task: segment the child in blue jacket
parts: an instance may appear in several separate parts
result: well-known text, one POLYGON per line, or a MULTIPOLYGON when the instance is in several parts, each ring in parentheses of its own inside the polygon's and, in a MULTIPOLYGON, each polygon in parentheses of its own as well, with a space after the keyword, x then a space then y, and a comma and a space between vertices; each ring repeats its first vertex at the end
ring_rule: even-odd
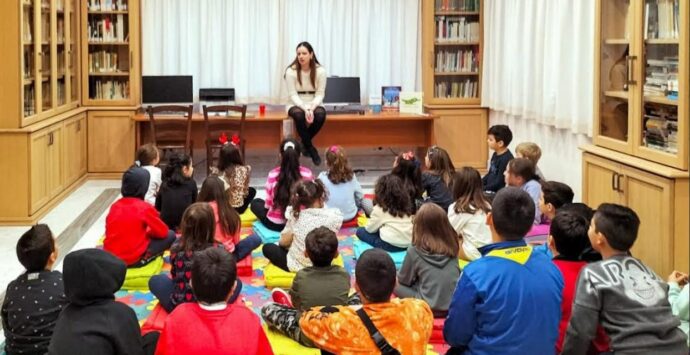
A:
POLYGON ((561 273, 546 255, 532 252, 532 248, 525 243, 523 237, 531 229, 535 206, 529 195, 518 188, 506 187, 497 193, 492 204, 492 211, 486 216, 494 242, 478 249, 483 256, 466 266, 456 287, 444 327, 444 337, 446 342, 453 347, 453 353, 482 354, 553 354, 558 335, 563 279, 561 273))

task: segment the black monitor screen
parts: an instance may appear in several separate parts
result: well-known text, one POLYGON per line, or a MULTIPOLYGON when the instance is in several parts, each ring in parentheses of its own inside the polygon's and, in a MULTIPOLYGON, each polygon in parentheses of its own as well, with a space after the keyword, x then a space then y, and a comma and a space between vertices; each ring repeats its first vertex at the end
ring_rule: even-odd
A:
POLYGON ((360 82, 359 77, 328 77, 324 100, 324 103, 354 103, 358 104, 361 102, 360 91, 360 82))
POLYGON ((193 76, 142 76, 142 103, 193 103, 193 76))

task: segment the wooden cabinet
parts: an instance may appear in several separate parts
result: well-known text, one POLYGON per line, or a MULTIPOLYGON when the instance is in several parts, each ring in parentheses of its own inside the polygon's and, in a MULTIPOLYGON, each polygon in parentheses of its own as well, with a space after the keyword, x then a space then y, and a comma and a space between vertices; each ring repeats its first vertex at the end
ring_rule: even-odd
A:
POLYGON ((469 166, 479 170, 486 169, 487 165, 488 147, 486 140, 486 133, 488 129, 488 110, 483 108, 469 108, 453 107, 447 108, 431 107, 427 107, 427 112, 440 117, 434 122, 434 136, 437 145, 447 150, 455 167, 469 166))
POLYGON ((61 192, 64 186, 62 158, 63 140, 63 123, 58 123, 31 134, 29 138, 29 147, 31 160, 30 164, 31 188, 30 194, 31 198, 30 209, 30 213, 34 213, 46 203, 61 192))
POLYGON ((134 111, 88 111, 88 173, 121 173, 127 170, 127 168, 133 164, 135 151, 135 121, 133 120, 134 111))
POLYGON ((83 58, 82 69, 83 73, 82 92, 84 104, 88 106, 130 106, 139 103, 140 82, 139 7, 139 0, 100 1, 96 0, 84 0, 82 8, 82 54, 83 58))
POLYGON ((79 85, 78 62, 78 38, 76 30, 79 19, 76 0, 5 0, 0 3, 0 11, 3 15, 3 19, 0 23, 0 45, 3 50, 3 63, 0 69, 0 107, 3 107, 3 114, 0 118, 0 128, 15 128, 24 127, 76 108, 79 104, 79 98, 76 94, 79 85))
POLYGON ((632 250, 634 256, 641 259, 659 275, 666 277, 673 269, 688 270, 688 242, 690 238, 688 226, 688 172, 674 169, 616 152, 593 146, 586 146, 583 158, 583 201, 593 208, 603 203, 615 203, 631 207, 638 215, 641 222, 638 238, 632 250))
POLYGON ((688 126, 690 115, 690 2, 682 0, 598 0, 596 4, 595 85, 595 116, 593 141, 597 145, 683 170, 688 170, 688 142, 690 138, 688 126))
POLYGON ((87 172, 87 131, 86 114, 81 114, 65 121, 63 130, 64 136, 64 179, 65 185, 69 185, 77 180, 87 172))

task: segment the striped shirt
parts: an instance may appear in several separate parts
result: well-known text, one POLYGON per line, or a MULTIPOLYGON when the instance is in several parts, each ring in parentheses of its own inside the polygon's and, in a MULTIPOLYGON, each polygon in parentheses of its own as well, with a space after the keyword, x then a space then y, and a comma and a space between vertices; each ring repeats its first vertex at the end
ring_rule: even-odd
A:
MULTIPOLYGON (((286 220, 284 216, 284 210, 275 207, 273 201, 277 187, 278 179, 280 172, 280 167, 276 167, 269 172, 266 183, 265 188, 266 195, 265 206, 268 210, 267 217, 271 222, 278 224, 285 224, 286 220)), ((300 166, 299 169, 302 179, 309 180, 314 180, 313 174, 309 168, 300 166)))

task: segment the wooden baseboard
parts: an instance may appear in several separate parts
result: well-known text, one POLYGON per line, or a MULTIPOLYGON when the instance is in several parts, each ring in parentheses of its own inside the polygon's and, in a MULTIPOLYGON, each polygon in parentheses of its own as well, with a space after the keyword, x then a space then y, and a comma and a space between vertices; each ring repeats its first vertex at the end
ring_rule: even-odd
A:
POLYGON ((61 192, 42 207, 37 212, 30 216, 24 217, 0 217, 0 226, 21 226, 32 225, 39 221, 42 218, 56 206, 60 203, 70 194, 88 180, 88 174, 85 174, 61 192))
POLYGON ((121 172, 119 173, 88 173, 87 175, 88 179, 95 180, 121 180, 122 178, 123 173, 121 172))

